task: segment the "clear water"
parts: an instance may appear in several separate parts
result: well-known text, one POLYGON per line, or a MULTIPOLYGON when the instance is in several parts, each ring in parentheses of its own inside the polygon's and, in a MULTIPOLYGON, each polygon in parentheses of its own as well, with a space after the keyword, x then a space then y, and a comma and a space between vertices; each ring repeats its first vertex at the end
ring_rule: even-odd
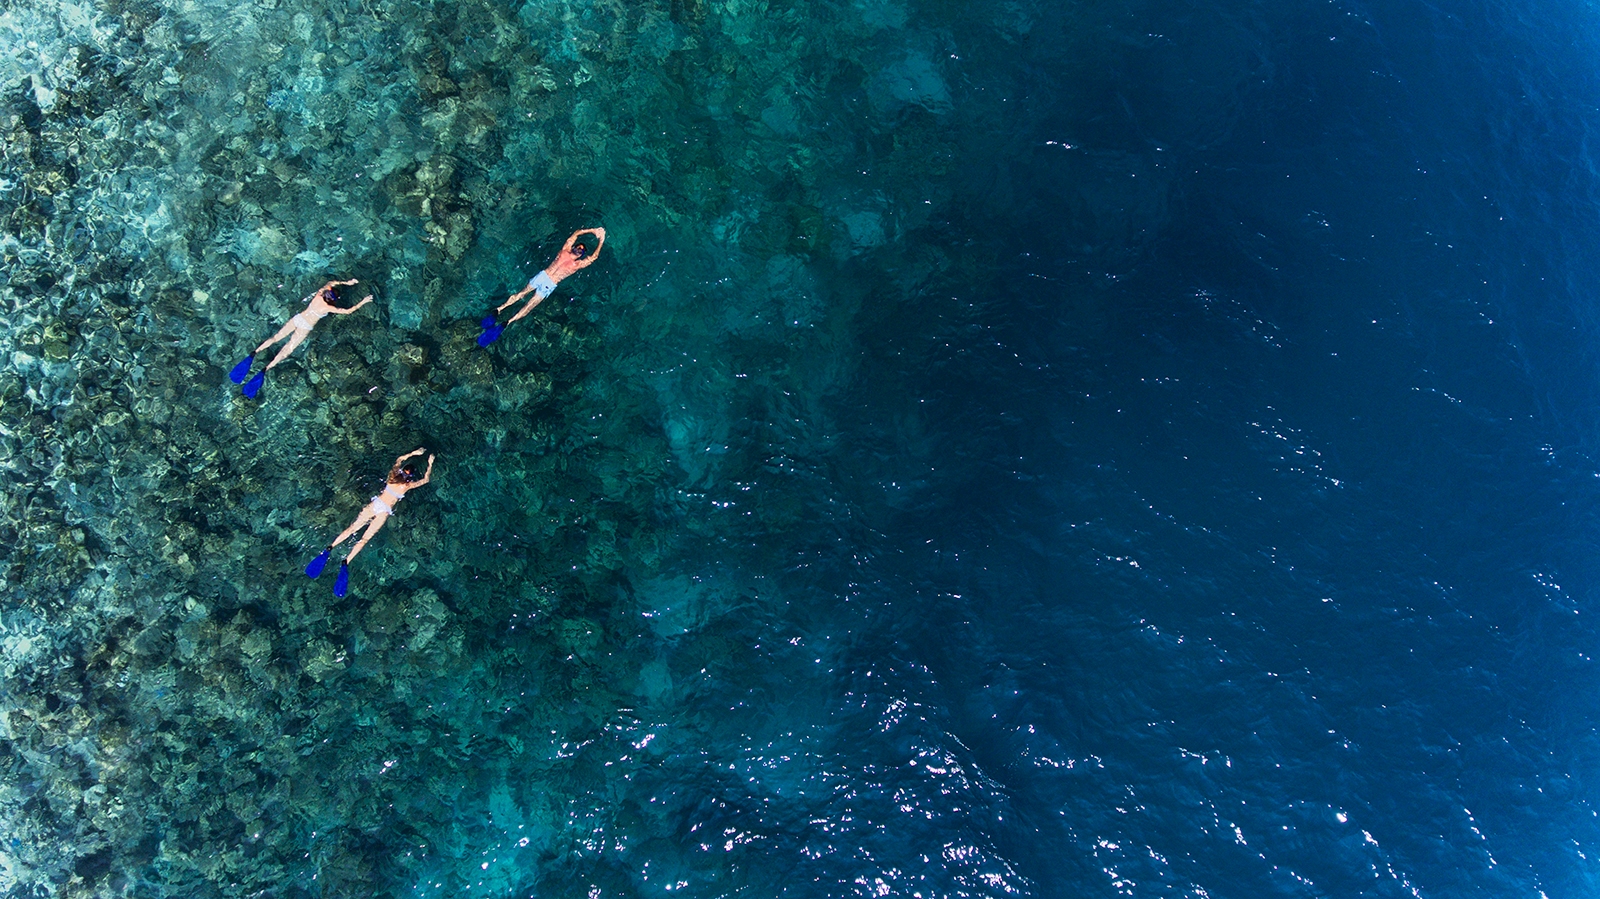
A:
POLYGON ((0 7, 0 265, 0 896, 545 896, 1582 896, 1596 890, 1595 487, 1597 32, 1593 8, 1557 5, 817 2, 257 3, 13 0, 0 7), (374 494, 393 456, 423 444, 440 465, 356 563, 344 601, 300 569, 374 494), (376 286, 376 306, 323 324, 253 403, 240 398, 226 371, 336 273, 376 286), (482 312, 538 270, 572 229, 598 224, 610 233, 604 256, 486 352, 473 344, 482 312))

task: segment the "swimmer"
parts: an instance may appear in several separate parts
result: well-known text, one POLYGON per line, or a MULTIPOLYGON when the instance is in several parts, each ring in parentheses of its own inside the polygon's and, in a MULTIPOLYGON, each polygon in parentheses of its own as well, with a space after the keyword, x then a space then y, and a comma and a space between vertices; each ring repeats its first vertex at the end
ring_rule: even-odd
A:
POLYGON ((481 322, 483 333, 476 339, 479 345, 485 347, 499 338, 505 327, 497 324, 497 317, 500 312, 520 301, 531 292, 533 298, 506 323, 508 325, 526 315, 553 292, 560 281, 593 263, 597 257, 605 239, 605 232, 602 227, 575 231, 548 267, 533 277, 524 289, 510 297, 481 322), (594 235, 598 241, 592 249, 578 240, 585 235, 594 235))
POLYGON ((358 303, 348 308, 337 305, 341 300, 338 288, 357 284, 357 279, 342 281, 330 281, 306 299, 307 307, 297 314, 271 338, 265 341, 231 370, 230 379, 237 384, 244 384, 242 391, 246 397, 255 398, 263 384, 265 373, 288 357, 305 339, 320 320, 329 314, 348 315, 374 300, 370 293, 358 303), (261 373, 245 383, 255 356, 271 345, 286 338, 287 342, 261 373))
POLYGON ((365 525, 366 531, 352 548, 341 564, 334 590, 335 597, 344 598, 348 588, 348 565, 382 527, 393 512, 394 507, 408 492, 429 482, 435 458, 434 454, 429 454, 425 471, 419 472, 419 463, 407 461, 424 454, 425 448, 419 448, 397 458, 386 479, 386 483, 379 495, 373 497, 348 528, 344 531, 315 559, 305 569, 307 575, 314 579, 321 574, 333 549, 352 536, 365 525))

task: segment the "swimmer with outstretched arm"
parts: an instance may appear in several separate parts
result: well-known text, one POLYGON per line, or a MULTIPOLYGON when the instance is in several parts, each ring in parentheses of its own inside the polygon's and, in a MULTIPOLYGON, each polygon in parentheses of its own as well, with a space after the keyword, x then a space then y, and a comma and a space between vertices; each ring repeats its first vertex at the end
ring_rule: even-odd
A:
POLYGON ((394 507, 408 492, 429 482, 435 457, 432 453, 428 455, 426 470, 420 473, 418 463, 407 461, 424 454, 425 448, 419 448, 397 458, 387 477, 383 490, 371 499, 348 528, 344 531, 317 557, 305 569, 307 575, 314 579, 321 574, 333 549, 351 537, 364 525, 367 529, 342 562, 334 589, 334 596, 344 598, 348 588, 348 565, 382 527, 393 512, 394 507))
POLYGON ((507 322, 506 326, 525 316, 553 292, 560 281, 593 263, 605 241, 604 228, 590 228, 574 232, 549 266, 532 278, 524 289, 511 296, 480 323, 484 330, 477 339, 479 345, 485 347, 499 338, 505 326, 497 324, 498 313, 522 300, 531 292, 534 297, 507 322), (598 241, 592 249, 578 240, 585 235, 594 235, 598 241))
POLYGON ((235 366, 230 373, 230 379, 236 384, 243 384, 242 392, 246 397, 255 398, 263 384, 265 373, 288 357, 307 337, 318 322, 329 314, 348 315, 373 301, 373 295, 369 294, 353 306, 347 308, 339 305, 341 298, 337 288, 356 285, 357 279, 342 281, 330 281, 305 299, 307 306, 302 312, 296 314, 272 337, 265 341, 235 366), (260 373, 246 383, 255 356, 273 344, 286 339, 287 343, 260 373))

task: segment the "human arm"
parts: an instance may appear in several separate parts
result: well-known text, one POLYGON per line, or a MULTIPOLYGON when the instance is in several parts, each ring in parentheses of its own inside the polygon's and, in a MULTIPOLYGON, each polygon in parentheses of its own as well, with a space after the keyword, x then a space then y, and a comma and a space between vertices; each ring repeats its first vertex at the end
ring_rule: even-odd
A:
POLYGON ((562 254, 571 258, 572 267, 569 271, 575 271, 587 267, 597 259, 605 241, 605 233, 604 228, 597 228, 580 229, 569 238, 563 248, 562 254), (592 250, 580 258, 574 255, 571 251, 578 238, 588 233, 597 236, 597 244, 592 250))
POLYGON ((374 300, 373 294, 369 294, 359 302, 353 306, 348 308, 342 308, 330 306, 329 311, 335 314, 346 315, 353 313, 374 300))
POLYGON ((429 454, 427 467, 423 477, 419 480, 408 486, 413 487, 419 487, 428 484, 431 478, 431 473, 435 459, 435 454, 429 454))

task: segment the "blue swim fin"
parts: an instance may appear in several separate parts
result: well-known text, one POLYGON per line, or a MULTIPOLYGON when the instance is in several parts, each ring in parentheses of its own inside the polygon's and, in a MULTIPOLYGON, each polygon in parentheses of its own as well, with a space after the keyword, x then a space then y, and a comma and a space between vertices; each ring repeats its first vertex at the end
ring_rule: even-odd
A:
POLYGON ((486 330, 494 327, 497 320, 497 313, 490 312, 480 323, 481 327, 486 330))
POLYGON ((326 549, 306 566, 305 572, 308 577, 314 579, 320 576, 330 556, 331 548, 326 549))
POLYGON ((478 338, 477 342, 480 347, 486 347, 497 340, 503 332, 503 327, 497 326, 487 328, 478 338))
POLYGON ((254 354, 250 354, 240 361, 230 372, 230 378, 234 384, 243 384, 246 379, 253 364, 254 354))
POLYGON ((339 573, 333 590, 335 598, 342 598, 347 594, 349 581, 348 562, 341 563, 339 573))
POLYGON ((255 398, 259 392, 264 383, 265 371, 256 374, 248 383, 243 386, 242 391, 243 395, 248 398, 255 398))

